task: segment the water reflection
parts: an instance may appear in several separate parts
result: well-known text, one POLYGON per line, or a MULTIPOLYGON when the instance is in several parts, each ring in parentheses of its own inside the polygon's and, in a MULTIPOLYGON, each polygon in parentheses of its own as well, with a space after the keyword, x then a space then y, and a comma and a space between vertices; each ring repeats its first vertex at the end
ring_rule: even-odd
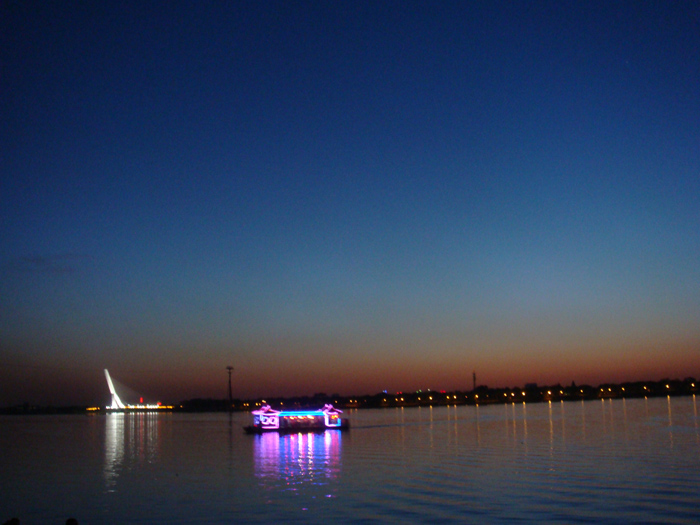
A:
POLYGON ((525 450, 526 454, 528 452, 527 445, 528 432, 527 423, 527 407, 525 402, 522 402, 522 409, 523 431, 523 441, 525 445, 525 450))
POLYGON ((337 477, 341 469, 341 431, 327 431, 322 433, 305 433, 286 435, 280 435, 276 433, 265 433, 254 438, 254 463, 255 475, 263 481, 263 485, 270 481, 272 486, 284 485, 289 490, 295 490, 304 484, 322 485, 337 477))
POLYGON ((452 423, 450 427, 450 431, 448 435, 448 443, 450 443, 449 439, 453 436, 454 438, 454 444, 458 446, 459 440, 458 410, 457 405, 453 405, 451 412, 449 406, 447 407, 448 421, 452 423))
POLYGON ((673 448, 673 421, 671 403, 671 397, 667 395, 668 417, 669 439, 669 445, 672 450, 673 448))
POLYGON ((478 446, 481 446, 481 430, 480 425, 479 410, 479 406, 480 405, 476 404, 475 409, 475 420, 477 435, 477 442, 478 446))
POLYGON ((565 405, 563 400, 560 400, 560 408, 561 430, 561 436, 562 444, 566 444, 566 424, 565 409, 565 405))
POLYGON ((552 409, 552 404, 551 399, 548 403, 549 427, 549 453, 551 459, 554 453, 554 432, 553 428, 552 409))
POLYGON ((104 478, 108 492, 113 492, 121 472, 129 469, 132 463, 142 463, 151 461, 158 454, 159 440, 159 424, 158 413, 112 413, 105 415, 106 432, 105 439, 105 451, 104 478))
POLYGON ((698 414, 696 400, 696 396, 697 395, 693 394, 692 398, 693 400, 694 416, 694 423, 697 443, 700 444, 700 433, 698 425, 698 414))

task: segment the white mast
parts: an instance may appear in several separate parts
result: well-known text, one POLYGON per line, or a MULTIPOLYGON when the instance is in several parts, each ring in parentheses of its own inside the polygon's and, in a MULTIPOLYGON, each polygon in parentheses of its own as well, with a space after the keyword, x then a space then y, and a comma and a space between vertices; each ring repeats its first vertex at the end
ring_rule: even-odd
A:
POLYGON ((122 402, 117 394, 108 371, 107 369, 104 369, 105 374, 108 385, 111 395, 111 406, 106 407, 112 409, 124 409, 125 405, 122 402))

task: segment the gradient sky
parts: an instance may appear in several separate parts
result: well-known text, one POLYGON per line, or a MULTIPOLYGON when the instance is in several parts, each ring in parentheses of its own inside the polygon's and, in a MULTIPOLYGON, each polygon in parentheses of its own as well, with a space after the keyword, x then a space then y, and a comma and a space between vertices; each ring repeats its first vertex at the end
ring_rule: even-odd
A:
POLYGON ((700 5, 697 1, 271 2, 58 2, 6 1, 0 6, 0 405, 106 403, 109 397, 102 369, 139 392, 167 401, 227 395, 227 365, 235 366, 233 396, 375 393, 382 390, 471 389, 471 370, 488 386, 700 377, 700 5))

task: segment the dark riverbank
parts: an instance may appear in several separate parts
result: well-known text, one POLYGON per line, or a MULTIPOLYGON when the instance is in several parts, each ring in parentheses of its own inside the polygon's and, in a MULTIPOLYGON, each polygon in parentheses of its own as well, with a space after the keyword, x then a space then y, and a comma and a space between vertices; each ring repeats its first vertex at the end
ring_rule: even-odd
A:
POLYGON ((695 395, 700 389, 700 384, 694 378, 690 377, 683 380, 670 380, 630 382, 618 384, 607 383, 596 386, 572 384, 568 386, 557 385, 541 386, 528 383, 525 387, 501 388, 492 388, 481 386, 469 391, 426 391, 390 393, 386 392, 370 395, 345 397, 320 393, 310 397, 272 398, 234 402, 234 408, 246 410, 264 403, 268 404, 276 408, 316 407, 328 403, 340 408, 374 408, 449 405, 474 405, 498 403, 526 402, 530 403, 554 401, 574 401, 617 398, 633 398, 695 395))
MULTIPOLYGON (((317 408, 326 404, 332 404, 339 408, 378 408, 449 405, 473 405, 522 402, 575 401, 600 399, 695 395, 700 389, 700 383, 691 377, 681 380, 677 379, 671 380, 628 382, 619 384, 605 383, 597 386, 572 384, 568 386, 556 385, 541 386, 529 383, 523 387, 503 388, 490 388, 482 385, 471 391, 427 391, 389 393, 385 392, 370 395, 352 396, 328 395, 322 392, 309 396, 248 399, 244 400, 234 399, 232 403, 224 399, 197 398, 183 401, 176 405, 173 411, 190 412, 209 412, 248 411, 265 404, 278 408, 317 408)), ((59 407, 51 406, 37 406, 26 403, 19 406, 0 408, 0 415, 62 414, 84 414, 88 407, 82 406, 59 407)))

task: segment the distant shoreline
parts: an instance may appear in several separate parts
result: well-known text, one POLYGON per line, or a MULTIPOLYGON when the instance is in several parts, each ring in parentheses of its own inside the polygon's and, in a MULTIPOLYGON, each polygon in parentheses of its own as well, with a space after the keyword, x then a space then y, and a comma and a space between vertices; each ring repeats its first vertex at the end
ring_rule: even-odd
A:
MULTIPOLYGON (((533 382, 524 387, 504 388, 491 388, 479 386, 470 391, 452 391, 382 392, 377 394, 358 396, 343 396, 320 393, 310 396, 244 399, 236 399, 231 403, 226 399, 197 398, 183 401, 174 406, 173 412, 247 412, 265 404, 279 408, 317 407, 329 403, 341 409, 356 409, 459 405, 503 404, 521 402, 533 403, 557 401, 579 401, 605 399, 681 396, 693 396, 700 391, 700 382, 690 377, 683 380, 670 380, 629 382, 616 384, 606 383, 596 386, 572 384, 566 387, 559 385, 539 386, 533 382)), ((0 415, 87 414, 89 406, 42 406, 26 404, 0 408, 0 415)), ((105 409, 96 409, 89 413, 106 413, 105 409)))

